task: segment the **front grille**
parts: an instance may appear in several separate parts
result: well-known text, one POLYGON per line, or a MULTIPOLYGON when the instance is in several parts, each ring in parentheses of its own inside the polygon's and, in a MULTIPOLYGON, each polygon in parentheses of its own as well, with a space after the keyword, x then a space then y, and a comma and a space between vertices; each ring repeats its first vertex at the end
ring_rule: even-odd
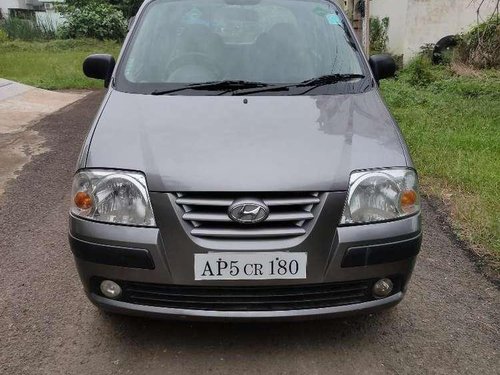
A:
MULTIPOLYGON (((117 282, 122 286, 123 294, 120 300, 126 302, 143 305, 171 308, 222 311, 269 311, 323 308, 360 303, 372 300, 371 289, 375 280, 365 280, 363 281, 293 286, 269 286, 233 287, 225 286, 219 287, 183 286, 165 285, 131 282, 117 282)), ((395 286, 393 293, 398 293, 401 284, 394 278, 395 286)), ((98 279, 94 284, 98 291, 98 279)))
POLYGON ((191 235, 199 237, 232 238, 265 238, 294 237, 303 235, 307 233, 308 224, 314 219, 317 205, 321 202, 321 195, 317 193, 250 193, 246 194, 238 193, 177 193, 176 202, 182 209, 182 219, 189 223, 191 235), (257 224, 243 224, 235 222, 228 216, 228 209, 236 200, 242 198, 259 199, 269 207, 270 213, 266 220, 257 224))

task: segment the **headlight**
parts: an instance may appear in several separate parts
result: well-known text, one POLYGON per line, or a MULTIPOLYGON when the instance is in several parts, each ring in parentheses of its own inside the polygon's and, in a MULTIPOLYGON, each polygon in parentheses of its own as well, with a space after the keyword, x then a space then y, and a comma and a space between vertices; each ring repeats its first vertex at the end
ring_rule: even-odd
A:
POLYGON ((145 176, 138 172, 115 171, 109 170, 82 170, 75 175, 73 183, 71 213, 77 216, 101 222, 139 226, 156 226, 147 188, 145 176))
POLYGON ((355 224, 370 223, 391 220, 401 218, 412 215, 420 211, 420 202, 418 190, 418 180, 415 171, 411 169, 385 169, 381 170, 376 170, 351 173, 349 188, 348 197, 340 224, 355 224))

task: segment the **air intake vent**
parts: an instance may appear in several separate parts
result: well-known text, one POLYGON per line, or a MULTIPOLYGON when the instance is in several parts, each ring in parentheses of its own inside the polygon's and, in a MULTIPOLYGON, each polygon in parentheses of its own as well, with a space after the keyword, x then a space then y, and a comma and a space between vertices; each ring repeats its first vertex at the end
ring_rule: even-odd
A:
MULTIPOLYGON (((193 310, 232 311, 274 311, 325 308, 366 302, 374 299, 371 293, 372 286, 376 280, 364 280, 338 283, 280 286, 215 286, 211 287, 199 286, 163 285, 118 281, 123 288, 123 294, 120 301, 142 305, 193 310)), ((392 294, 399 292, 401 283, 398 279, 393 279, 394 287, 392 294)), ((98 286, 100 279, 93 279, 93 287, 96 293, 101 294, 98 286)))
POLYGON ((306 234, 308 225, 315 216, 315 208, 321 200, 320 193, 250 193, 246 194, 238 193, 177 193, 176 202, 183 210, 182 218, 191 225, 191 235, 200 237, 238 238, 279 238, 300 236, 306 234), (229 216, 228 212, 233 205, 238 202, 243 202, 243 209, 245 201, 252 202, 261 202, 269 211, 266 219, 258 223, 247 223, 237 222, 229 216))

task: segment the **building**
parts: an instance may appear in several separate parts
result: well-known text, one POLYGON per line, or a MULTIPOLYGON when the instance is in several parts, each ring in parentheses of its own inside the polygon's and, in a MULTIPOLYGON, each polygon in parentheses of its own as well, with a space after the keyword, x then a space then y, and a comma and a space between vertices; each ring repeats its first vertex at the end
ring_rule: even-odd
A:
MULTIPOLYGON (((371 17, 389 17, 389 51, 394 54, 403 55, 406 62, 420 51, 421 46, 438 42, 442 37, 457 34, 467 30, 477 22, 477 12, 478 2, 471 0, 371 0, 370 11, 371 17)), ((483 20, 487 18, 493 13, 496 1, 486 0, 483 6, 480 16, 483 20)))
POLYGON ((0 0, 0 18, 7 18, 11 16, 17 17, 30 18, 34 18, 37 12, 54 12, 54 3, 61 3, 65 0, 0 0))
MULTIPOLYGON (((396 55, 403 55, 404 61, 408 61, 420 51, 421 47, 427 44, 435 44, 443 37, 460 33, 469 30, 478 20, 477 9, 481 0, 370 0, 370 16, 380 18, 389 17, 388 39, 389 37, 388 48, 390 52, 396 55)), ((363 33, 363 24, 361 16, 356 10, 356 4, 361 0, 337 0, 346 10, 360 39, 363 33)), ((481 8, 479 19, 486 20, 495 11, 496 1, 492 0, 485 0, 481 8)))

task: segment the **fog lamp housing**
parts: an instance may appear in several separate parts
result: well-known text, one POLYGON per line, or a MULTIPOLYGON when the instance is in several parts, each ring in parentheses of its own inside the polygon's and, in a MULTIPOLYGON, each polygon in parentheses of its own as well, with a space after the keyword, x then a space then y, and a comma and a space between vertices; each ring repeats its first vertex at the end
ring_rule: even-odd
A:
POLYGON ((394 288, 394 284, 391 280, 387 278, 384 278, 379 280, 373 285, 372 292, 375 298, 383 298, 389 296, 392 292, 394 288))
POLYGON ((121 289, 120 285, 113 281, 109 280, 105 280, 101 282, 100 286, 100 290, 105 297, 112 299, 116 299, 120 297, 122 293, 122 289, 121 289))

